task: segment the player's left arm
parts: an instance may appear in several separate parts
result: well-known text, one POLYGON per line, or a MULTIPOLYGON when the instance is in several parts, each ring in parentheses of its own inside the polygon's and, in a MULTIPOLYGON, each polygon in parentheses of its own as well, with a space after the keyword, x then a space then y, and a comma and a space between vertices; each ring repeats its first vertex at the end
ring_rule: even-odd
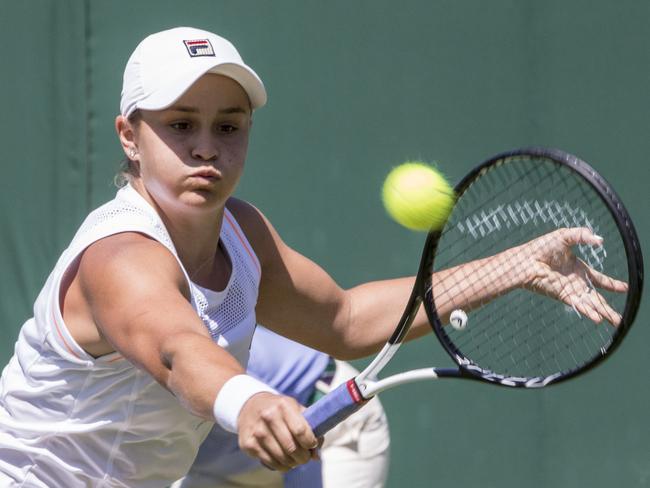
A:
MULTIPOLYGON (((285 244, 271 224, 258 210, 244 202, 232 200, 229 206, 242 226, 262 264, 262 277, 257 309, 259 322, 285 336, 341 359, 352 359, 366 356, 378 350, 392 333, 413 288, 414 277, 375 281, 344 290, 321 267, 285 244)), ((574 228, 559 230, 495 255, 434 273, 432 285, 439 316, 445 324, 454 309, 470 310, 509 292, 515 288, 526 288, 570 304, 576 304, 575 296, 582 290, 585 273, 589 274, 598 287, 615 291, 623 291, 627 285, 610 278, 597 276, 572 254, 571 247, 577 244, 599 245, 600 239, 587 229, 574 228), (489 284, 482 281, 481 276, 491 276, 489 284)), ((620 319, 603 298, 589 302, 581 312, 597 323, 604 319, 616 325, 620 319)), ((429 333, 430 327, 424 311, 420 309, 409 332, 409 339, 429 333)))
MULTIPOLYGON (((244 202, 231 199, 229 206, 249 239, 262 265, 262 278, 257 308, 258 321, 274 331, 304 344, 342 359, 352 359, 366 356, 378 350, 386 341, 399 319, 413 287, 415 277, 408 277, 370 282, 346 290, 340 287, 325 270, 311 260, 286 245, 268 220, 255 208, 244 202)), ((464 295, 454 288, 457 293, 454 299, 441 300, 439 314, 446 322, 452 310, 460 306, 466 306, 488 297, 474 294, 474 290, 468 289, 464 295)), ((424 312, 420 310, 409 333, 409 339, 422 336, 431 330, 424 312)), ((449 295, 450 290, 445 288, 446 279, 454 270, 447 270, 436 274, 435 284, 437 296, 449 295)), ((491 294, 505 293, 513 284, 505 281, 498 287, 492 286, 491 294)), ((485 263, 475 262, 472 266, 480 266, 485 263)))
POLYGON ((340 287, 327 272, 314 262, 286 245, 271 224, 259 210, 242 201, 231 199, 227 205, 242 227, 262 265, 262 275, 256 312, 258 321, 273 331, 306 345, 342 359, 366 356, 379 348, 393 328, 413 285, 413 278, 404 278, 379 282, 346 290, 340 287), (381 301, 382 307, 369 307, 368 305, 381 301), (373 327, 364 327, 363 323, 372 323, 373 327))

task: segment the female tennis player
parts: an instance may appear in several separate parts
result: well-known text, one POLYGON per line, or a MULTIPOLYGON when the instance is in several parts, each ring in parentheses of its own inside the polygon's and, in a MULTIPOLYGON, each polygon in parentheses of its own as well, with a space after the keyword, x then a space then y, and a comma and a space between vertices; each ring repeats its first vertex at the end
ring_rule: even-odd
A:
MULTIPOLYGON (((121 145, 130 162, 127 182, 113 200, 90 213, 55 266, 36 301, 33 316, 24 324, 0 386, 0 486, 72 487, 97 486, 160 487, 184 476, 214 421, 239 436, 240 447, 272 469, 285 471, 316 456, 318 441, 304 419, 299 403, 245 374, 248 351, 256 321, 285 336, 341 359, 366 356, 384 343, 398 319, 414 283, 412 278, 374 282, 343 290, 322 268, 286 245, 260 210, 232 196, 243 170, 254 111, 266 104, 265 88, 256 73, 244 63, 232 43, 211 33, 189 28, 176 28, 149 36, 140 43, 126 64, 120 114, 114 122, 121 145)), ((456 308, 469 309, 519 286, 571 303, 594 322, 621 320, 597 291, 585 284, 586 272, 595 286, 621 292, 627 285, 597 273, 573 257, 570 247, 578 243, 597 245, 601 240, 586 229, 566 229, 544 236, 544 247, 532 242, 465 266, 468 287, 446 292, 445 279, 452 270, 436 273, 434 294, 454 294, 438 301, 443 320, 456 308), (498 270, 500 278, 487 287, 472 287, 473 272, 486 266, 498 270), (589 299, 577 297, 588 291, 589 299)), ((430 329, 423 312, 412 326, 411 337, 423 335, 430 329)))

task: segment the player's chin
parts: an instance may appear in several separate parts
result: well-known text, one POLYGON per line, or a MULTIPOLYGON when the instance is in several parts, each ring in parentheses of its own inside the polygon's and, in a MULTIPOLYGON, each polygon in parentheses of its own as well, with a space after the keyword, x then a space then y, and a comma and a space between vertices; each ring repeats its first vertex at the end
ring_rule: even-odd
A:
POLYGON ((187 206, 201 208, 219 207, 224 205, 229 196, 229 193, 224 191, 215 185, 192 185, 184 191, 181 197, 181 201, 187 206))

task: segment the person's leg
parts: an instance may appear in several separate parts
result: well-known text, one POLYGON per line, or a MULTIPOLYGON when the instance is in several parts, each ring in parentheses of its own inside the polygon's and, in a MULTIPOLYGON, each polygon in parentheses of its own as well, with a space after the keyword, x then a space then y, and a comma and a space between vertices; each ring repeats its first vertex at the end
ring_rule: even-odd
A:
MULTIPOLYGON (((374 398, 358 411, 325 435, 321 453, 324 488, 381 488, 385 486, 388 472, 390 437, 387 419, 382 406, 378 398, 374 398)), ((333 388, 358 374, 357 370, 345 362, 337 361, 337 371, 330 387, 333 388)))

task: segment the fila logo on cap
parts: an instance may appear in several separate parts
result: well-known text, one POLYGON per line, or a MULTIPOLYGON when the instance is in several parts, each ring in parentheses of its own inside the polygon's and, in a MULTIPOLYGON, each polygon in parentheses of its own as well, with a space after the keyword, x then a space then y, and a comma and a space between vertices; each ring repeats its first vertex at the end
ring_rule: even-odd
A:
POLYGON ((214 50, 211 44, 208 39, 197 39, 195 40, 185 40, 183 41, 191 57, 208 56, 215 56, 214 50))

